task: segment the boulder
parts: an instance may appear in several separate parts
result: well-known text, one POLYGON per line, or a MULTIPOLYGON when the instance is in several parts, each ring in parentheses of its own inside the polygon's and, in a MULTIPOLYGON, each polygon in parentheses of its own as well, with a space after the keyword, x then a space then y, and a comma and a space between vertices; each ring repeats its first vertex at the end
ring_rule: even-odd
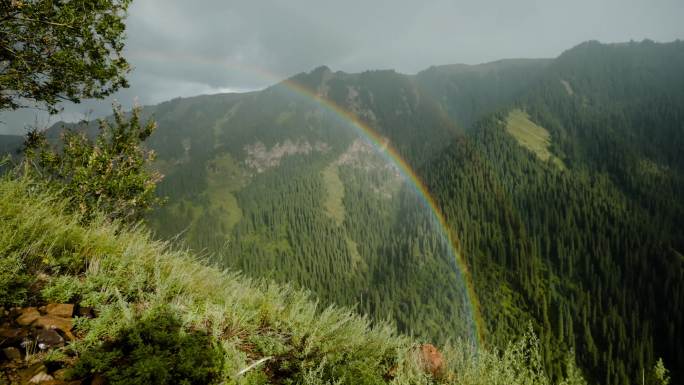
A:
POLYGON ((21 378, 21 383, 26 384, 37 375, 41 373, 47 373, 47 369, 43 363, 39 362, 29 366, 18 371, 18 373, 21 378))
POLYGON ((36 339, 38 346, 41 350, 64 346, 64 338, 60 335, 53 329, 43 329, 37 331, 36 339))
POLYGON ((37 308, 33 307, 27 307, 19 311, 20 315, 16 319, 16 323, 22 326, 29 326, 37 319, 41 316, 37 308))
POLYGON ((76 339, 71 332, 72 326, 72 320, 67 318, 57 317, 49 315, 45 315, 47 316, 42 316, 36 319, 32 325, 35 327, 45 329, 56 329, 60 330, 65 334, 67 338, 71 340, 76 339))
POLYGON ((73 304, 57 304, 53 303, 46 305, 46 310, 45 310, 48 315, 59 317, 67 318, 71 318, 73 314, 74 306, 73 304))
POLYGON ((432 344, 423 344, 417 347, 416 353, 423 370, 427 374, 431 375, 435 379, 440 379, 445 375, 446 369, 444 358, 441 352, 432 344))
POLYGON ((4 354, 8 360, 13 361, 18 361, 22 359, 22 354, 20 350, 15 347, 9 347, 2 349, 4 354))
POLYGON ((49 381, 53 381, 54 379, 53 377, 45 372, 40 372, 34 376, 29 380, 29 384, 34 384, 45 383, 49 381))
POLYGON ((17 344, 21 342, 29 333, 27 329, 14 327, 8 324, 0 326, 0 346, 9 346, 17 344))

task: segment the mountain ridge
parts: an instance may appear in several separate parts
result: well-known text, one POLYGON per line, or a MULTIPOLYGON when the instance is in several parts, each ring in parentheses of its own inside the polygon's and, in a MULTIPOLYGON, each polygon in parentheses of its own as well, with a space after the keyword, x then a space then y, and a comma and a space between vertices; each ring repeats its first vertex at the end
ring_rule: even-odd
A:
POLYGON ((160 154, 157 167, 168 175, 159 192, 170 197, 170 203, 148 219, 160 237, 171 238, 182 232, 188 246, 214 254, 217 264, 312 290, 323 302, 352 306, 375 319, 392 318, 400 330, 435 341, 467 333, 457 321, 465 318, 461 281, 429 218, 409 186, 398 183, 386 160, 371 151, 354 151, 359 135, 342 114, 311 96, 316 94, 350 113, 390 143, 425 182, 459 242, 458 249, 465 256, 485 312, 487 340, 500 347, 529 323, 541 335, 544 365, 554 380, 563 377, 565 353, 573 350, 590 380, 607 384, 638 383, 637 377, 662 355, 668 368, 681 368, 680 304, 683 295, 681 251, 684 247, 682 161, 681 91, 684 50, 681 42, 611 44, 585 43, 568 50, 555 59, 505 60, 473 66, 438 66, 409 76, 386 69, 350 74, 322 67, 292 77, 304 93, 283 82, 247 95, 233 94, 177 99, 153 107, 160 128, 148 144, 160 154), (564 168, 540 159, 506 131, 509 112, 518 111, 548 135, 548 159, 559 159, 564 168))

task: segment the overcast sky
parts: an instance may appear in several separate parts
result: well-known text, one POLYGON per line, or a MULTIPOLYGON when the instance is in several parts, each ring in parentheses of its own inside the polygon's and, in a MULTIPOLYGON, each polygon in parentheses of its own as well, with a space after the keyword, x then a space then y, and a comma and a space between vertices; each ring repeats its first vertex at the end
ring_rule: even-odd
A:
MULTIPOLYGON (((126 55, 135 69, 129 76, 131 87, 118 93, 115 98, 128 108, 136 101, 141 104, 153 104, 179 96, 260 89, 292 75, 325 64, 333 69, 350 72, 391 68, 401 72, 414 73, 432 65, 454 63, 473 64, 511 57, 554 57, 575 45, 587 40, 610 42, 648 39, 666 41, 684 38, 684 0, 452 0, 346 0, 342 1, 312 0, 135 0, 129 10, 126 55)), ((0 133, 22 133, 26 124, 36 122, 46 126, 46 116, 31 110, 0 114, 0 133)), ((64 113, 51 119, 77 120, 90 112, 92 118, 111 112, 111 100, 64 106, 64 113)))

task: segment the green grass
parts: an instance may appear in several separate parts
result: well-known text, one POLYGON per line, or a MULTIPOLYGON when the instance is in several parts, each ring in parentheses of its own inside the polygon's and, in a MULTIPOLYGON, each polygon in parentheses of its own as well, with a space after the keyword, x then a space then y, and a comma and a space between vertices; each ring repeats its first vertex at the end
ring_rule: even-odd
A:
MULTIPOLYGON (((116 383, 128 383, 153 370, 163 370, 164 376, 177 382, 196 383, 203 381, 227 384, 428 384, 436 382, 423 373, 413 350, 418 342, 397 334, 392 326, 384 324, 373 325, 365 318, 343 308, 322 308, 305 292, 264 280, 250 280, 234 272, 221 271, 208 265, 187 251, 172 248, 169 243, 154 240, 144 226, 124 227, 97 216, 85 226, 79 216, 66 213, 67 204, 40 184, 27 179, 15 179, 0 176, 0 260, 14 263, 19 268, 0 271, 0 281, 27 292, 23 298, 0 297, 0 306, 13 302, 36 305, 57 299, 95 307, 98 316, 93 319, 77 319, 75 331, 79 339, 58 351, 49 353, 49 359, 58 361, 63 357, 79 357, 75 375, 102 372, 116 383), (394 378, 386 376, 393 369, 394 378), (175 359, 176 354, 188 360, 175 359)), ((458 342, 443 348, 448 370, 443 383, 466 384, 549 384, 541 368, 539 346, 534 337, 528 337, 501 353, 477 350, 458 342)), ((42 352, 31 359, 47 358, 42 352)))
POLYGON ((558 166, 564 168, 562 161, 551 153, 549 150, 551 142, 551 137, 549 132, 544 128, 531 121, 529 116, 526 112, 519 109, 515 109, 510 111, 506 121, 506 130, 517 140, 519 144, 532 152, 543 161, 548 161, 549 159, 558 166))
POLYGON ((234 193, 240 190, 246 184, 246 178, 237 161, 234 160, 230 154, 224 154, 211 161, 208 172, 208 185, 207 194, 209 202, 209 209, 214 213, 221 213, 217 216, 221 219, 223 226, 227 234, 242 219, 242 212, 234 193))
POLYGON ((338 167, 332 163, 324 169, 322 174, 326 192, 324 203, 324 205, 327 215, 331 217, 340 227, 343 223, 346 215, 343 202, 344 194, 344 186, 339 176, 338 167))
POLYGON ((345 240, 346 244, 351 256, 356 271, 360 269, 364 269, 367 267, 363 259, 358 250, 358 245, 355 241, 351 239, 349 235, 345 235, 345 240))

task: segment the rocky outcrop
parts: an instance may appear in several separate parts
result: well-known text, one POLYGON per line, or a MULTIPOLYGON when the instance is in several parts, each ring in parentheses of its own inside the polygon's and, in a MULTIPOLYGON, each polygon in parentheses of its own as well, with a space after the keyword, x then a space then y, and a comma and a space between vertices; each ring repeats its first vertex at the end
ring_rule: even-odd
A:
POLYGON ((269 149, 260 141, 253 144, 247 145, 243 148, 247 155, 245 163, 248 169, 254 170, 259 174, 271 168, 279 166, 282 158, 288 156, 302 154, 307 155, 313 152, 325 153, 329 151, 330 147, 327 143, 318 141, 313 144, 306 140, 298 140, 294 142, 287 138, 283 143, 277 143, 269 149))
MULTIPOLYGON (((64 368, 47 367, 42 361, 46 352, 63 346, 76 338, 72 332, 74 309, 74 304, 60 304, 52 303, 39 307, 12 308, 8 309, 0 308, 0 385, 9 384, 80 385, 83 381, 67 381, 64 368)), ((91 308, 79 308, 77 312, 79 316, 91 317, 93 313, 91 308)))

